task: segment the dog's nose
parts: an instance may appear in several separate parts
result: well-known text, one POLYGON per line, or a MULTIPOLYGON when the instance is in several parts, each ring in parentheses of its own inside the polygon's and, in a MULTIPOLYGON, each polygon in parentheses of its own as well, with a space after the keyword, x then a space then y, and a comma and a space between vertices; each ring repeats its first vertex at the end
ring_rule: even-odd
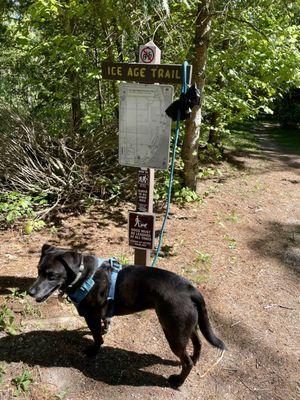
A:
POLYGON ((30 289, 29 287, 28 294, 33 297, 36 295, 36 290, 34 286, 33 285, 30 289))

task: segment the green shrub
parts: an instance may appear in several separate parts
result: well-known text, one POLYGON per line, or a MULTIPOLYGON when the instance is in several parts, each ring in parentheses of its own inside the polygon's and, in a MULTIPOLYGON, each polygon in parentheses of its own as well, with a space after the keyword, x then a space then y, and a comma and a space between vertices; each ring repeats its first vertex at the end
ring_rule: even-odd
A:
POLYGON ((19 192, 13 191, 11 192, 5 192, 0 195, 0 224, 10 225, 17 221, 17 220, 24 219, 29 223, 30 220, 33 228, 34 229, 41 229, 44 225, 44 221, 33 221, 36 216, 36 210, 43 207, 47 205, 47 201, 44 195, 25 195, 19 192))

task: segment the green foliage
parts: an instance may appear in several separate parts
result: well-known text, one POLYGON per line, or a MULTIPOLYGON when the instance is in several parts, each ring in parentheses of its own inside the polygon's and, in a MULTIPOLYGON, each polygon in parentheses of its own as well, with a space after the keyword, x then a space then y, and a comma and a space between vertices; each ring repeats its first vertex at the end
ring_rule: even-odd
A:
POLYGON ((32 300, 28 295, 26 291, 21 292, 16 289, 12 289, 12 291, 10 295, 6 297, 6 302, 10 302, 8 303, 13 304, 16 302, 20 303, 23 307, 21 313, 24 317, 28 316, 32 316, 41 317, 42 315, 40 309, 35 305, 34 307, 32 304, 32 300))
POLYGON ((300 87, 296 88, 290 88, 288 91, 277 97, 275 101, 274 108, 275 108, 274 112, 274 116, 277 121, 279 121, 282 127, 291 128, 295 129, 300 127, 300 87))
MULTIPOLYGON (((37 317, 41 317, 42 313, 38 307, 32 305, 32 299, 30 299, 26 292, 21 292, 15 289, 13 289, 11 294, 5 297, 5 303, 1 305, 0 312, 0 329, 10 335, 15 335, 21 330, 22 324, 16 324, 16 315, 14 311, 14 304, 17 303, 22 305, 20 312, 22 316, 26 317, 31 316, 37 317)), ((17 308, 20 309, 20 307, 17 308)))
POLYGON ((267 128, 267 131, 271 138, 275 140, 279 145, 283 146, 292 151, 298 154, 300 154, 300 129, 298 128, 282 128, 278 126, 271 126, 267 128))
POLYGON ((197 251, 197 257, 195 259, 195 263, 198 265, 208 265, 210 268, 211 264, 212 258, 211 254, 205 252, 197 251))
POLYGON ((196 202, 200 203, 203 201, 201 197, 196 194, 196 192, 186 187, 182 187, 182 188, 174 192, 174 196, 173 197, 175 202, 180 205, 183 205, 187 203, 196 202))
POLYGON ((233 222, 238 222, 239 218, 239 217, 234 209, 233 211, 232 211, 227 215, 225 216, 225 220, 233 222))
POLYGON ((23 216, 31 216, 33 212, 31 204, 31 200, 32 200, 30 196, 24 196, 20 193, 16 192, 12 192, 8 193, 0 194, 0 211, 2 214, 1 218, 5 217, 6 222, 11 223, 23 216))
MULTIPOLYGON (((177 204, 181 206, 187 203, 197 202, 201 203, 203 200, 196 192, 183 185, 182 173, 183 167, 181 160, 180 159, 176 166, 174 173, 173 183, 172 190, 172 201, 177 204)), ((154 201, 166 201, 167 197, 169 182, 169 175, 168 171, 157 171, 154 192, 154 201)))
POLYGON ((218 168, 206 167, 202 167, 198 175, 198 178, 203 180, 218 176, 222 176, 222 172, 218 168))
POLYGON ((13 378, 11 382, 16 388, 15 392, 14 393, 15 396, 18 396, 22 394, 26 394, 30 391, 30 386, 34 380, 32 374, 33 373, 28 370, 24 369, 22 373, 13 378))
POLYGON ((5 304, 3 304, 0 309, 0 332, 1 330, 11 335, 16 335, 17 333, 17 329, 14 322, 15 320, 15 315, 12 309, 11 309, 5 304))
POLYGON ((273 114, 274 101, 291 86, 299 86, 300 79, 299 68, 300 57, 299 46, 299 33, 298 24, 300 12, 299 3, 291 1, 273 3, 269 1, 241 2, 221 2, 216 3, 216 16, 212 21, 210 44, 205 91, 202 137, 204 140, 214 131, 214 145, 218 144, 225 137, 229 134, 228 125, 248 119, 253 119, 262 114, 273 114))
POLYGON ((6 373, 6 368, 2 365, 0 363, 0 386, 3 382, 3 378, 6 373))
POLYGON ((189 279, 190 279, 197 284, 199 284, 207 282, 209 278, 212 262, 212 255, 209 253, 200 251, 196 251, 197 255, 194 260, 193 263, 186 268, 186 272, 188 275, 189 279))
MULTIPOLYGON (((162 51, 163 63, 180 63, 185 59, 190 60, 195 53, 194 39, 199 0, 148 1, 144 0, 132 2, 119 0, 89 1, 38 0, 34 1, 6 1, 0 5, 0 54, 1 76, 0 85, 1 103, 10 109, 17 109, 17 122, 24 117, 41 133, 33 135, 26 123, 21 130, 17 123, 4 130, 8 117, 0 111, 0 134, 3 145, 0 151, 0 176, 8 189, 26 193, 47 193, 48 205, 64 208, 86 209, 91 203, 90 199, 104 198, 111 201, 132 198, 132 170, 117 166, 116 108, 118 104, 118 82, 109 82, 102 79, 101 62, 106 59, 113 61, 137 61, 138 46, 152 38, 162 51)), ((299 2, 258 0, 253 2, 239 1, 224 1, 214 2, 209 50, 206 72, 206 85, 203 94, 203 113, 199 159, 202 164, 219 162, 223 158, 222 145, 228 136, 232 137, 238 132, 227 128, 234 123, 254 118, 259 115, 272 113, 274 101, 293 87, 299 86, 299 2)), ((28 219, 25 229, 27 233, 42 227, 31 210, 36 211, 35 199, 30 199, 28 205, 1 198, 0 202, 9 204, 0 217, 9 224, 20 218, 28 219)), ((180 204, 201 200, 196 194, 183 187, 182 168, 179 161, 174 183, 173 200, 180 204)), ((159 175, 155 198, 164 200, 166 191, 165 175, 159 175)), ((199 178, 204 178, 207 171, 201 170, 199 178)), ((288 120, 292 118, 286 109, 288 120)))
POLYGON ((229 249, 236 249, 237 245, 237 241, 234 238, 227 234, 225 234, 224 237, 224 239, 227 243, 229 249))
POLYGON ((15 300, 22 300, 26 298, 27 294, 27 292, 25 291, 21 292, 14 288, 13 290, 12 288, 11 294, 9 296, 10 299, 15 300))
MULTIPOLYGON (((209 143, 208 143, 203 146, 200 147, 199 153, 199 157, 200 163, 204 164, 209 163, 216 163, 220 162, 223 158, 223 150, 220 142, 218 145, 209 143)), ((218 173, 218 170, 215 171, 212 167, 211 169, 205 169, 199 172, 198 178, 205 178, 209 176, 214 175, 218 173)), ((223 136, 225 131, 222 131, 223 136)))
POLYGON ((224 140, 224 145, 227 149, 232 150, 239 152, 261 152, 261 148, 258 140, 253 129, 252 123, 247 122, 242 123, 238 123, 232 124, 229 128, 229 133, 224 140))
POLYGON ((38 231, 42 229, 46 226, 46 223, 42 220, 27 220, 24 227, 24 233, 28 235, 29 235, 34 231, 38 231))
POLYGON ((37 230, 42 229, 45 225, 44 221, 33 220, 36 216, 36 209, 44 206, 48 203, 44 195, 25 195, 19 192, 14 191, 10 192, 5 192, 0 195, 0 224, 11 225, 15 222, 21 219, 26 220, 24 229, 26 234, 30 234, 33 230, 37 230))
POLYGON ((176 250, 176 246, 172 245, 171 245, 166 244, 162 246, 161 249, 159 256, 162 258, 167 258, 175 256, 178 254, 176 250))
POLYGON ((121 265, 130 264, 130 262, 126 255, 120 254, 122 255, 120 255, 117 257, 116 257, 118 261, 121 265))
POLYGON ((56 394, 55 394, 54 398, 57 400, 65 400, 67 397, 69 393, 69 389, 64 389, 62 390, 56 394))

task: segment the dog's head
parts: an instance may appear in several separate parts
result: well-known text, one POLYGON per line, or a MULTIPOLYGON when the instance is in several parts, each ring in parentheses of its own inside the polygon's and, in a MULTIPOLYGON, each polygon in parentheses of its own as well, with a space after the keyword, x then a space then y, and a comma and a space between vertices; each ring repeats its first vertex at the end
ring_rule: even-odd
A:
POLYGON ((35 298, 38 303, 44 301, 57 289, 64 289, 75 277, 81 262, 81 254, 74 251, 62 249, 46 244, 42 248, 40 260, 38 264, 38 277, 34 283, 28 291, 29 295, 35 298))

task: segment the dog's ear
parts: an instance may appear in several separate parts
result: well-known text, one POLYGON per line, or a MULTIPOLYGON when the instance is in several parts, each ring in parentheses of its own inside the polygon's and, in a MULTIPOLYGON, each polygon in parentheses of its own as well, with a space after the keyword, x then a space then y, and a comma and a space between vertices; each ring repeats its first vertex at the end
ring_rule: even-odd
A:
POLYGON ((81 262, 81 254, 77 252, 73 251, 67 251, 60 255, 60 256, 65 262, 70 269, 75 272, 76 272, 81 262))
POLYGON ((41 254, 44 255, 54 248, 55 247, 49 244, 44 244, 42 247, 41 254))

